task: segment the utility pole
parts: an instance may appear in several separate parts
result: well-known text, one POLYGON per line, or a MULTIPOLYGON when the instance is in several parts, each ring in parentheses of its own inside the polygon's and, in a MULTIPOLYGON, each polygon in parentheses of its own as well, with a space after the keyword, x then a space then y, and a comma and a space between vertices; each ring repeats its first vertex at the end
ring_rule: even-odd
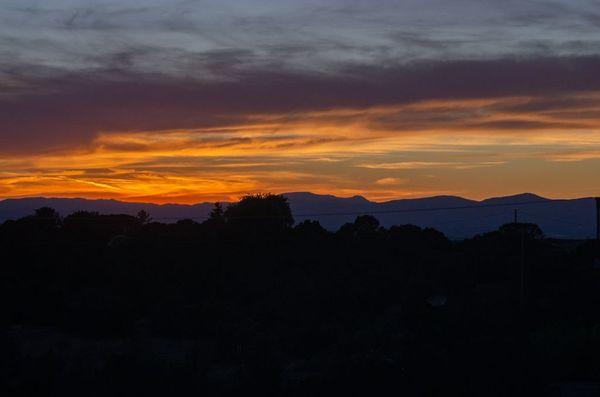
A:
POLYGON ((596 239, 599 243, 600 241, 600 197, 596 197, 595 199, 596 203, 596 239))
MULTIPOLYGON (((596 205, 596 247, 600 247, 600 197, 596 197, 595 199, 596 205)), ((595 257, 593 266, 596 269, 600 268, 600 254, 597 248, 596 253, 596 257, 595 257)))
POLYGON ((518 209, 515 208, 514 211, 514 222, 515 224, 518 223, 518 209))
POLYGON ((525 266, 526 262, 525 253, 525 230, 521 228, 520 254, 520 289, 519 293, 521 314, 523 314, 525 309, 525 266))

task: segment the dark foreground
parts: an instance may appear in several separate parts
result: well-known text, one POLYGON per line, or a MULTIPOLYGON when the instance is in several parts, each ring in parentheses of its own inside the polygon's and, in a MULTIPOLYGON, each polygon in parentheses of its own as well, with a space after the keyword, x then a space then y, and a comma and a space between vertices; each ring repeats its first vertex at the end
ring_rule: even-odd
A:
POLYGON ((600 271, 592 267, 600 249, 596 242, 547 241, 533 224, 510 224, 497 231, 462 242, 450 242, 440 233, 411 226, 379 228, 374 217, 361 217, 334 233, 325 232, 318 224, 307 222, 292 227, 289 220, 278 217, 244 217, 232 210, 223 213, 217 208, 210 220, 200 225, 189 220, 169 225, 150 222, 142 213, 139 218, 81 213, 61 219, 49 210, 38 211, 38 215, 0 225, 1 274, 0 393, 7 396, 258 395, 288 396, 377 395, 437 396, 530 396, 597 395, 600 378, 600 271))

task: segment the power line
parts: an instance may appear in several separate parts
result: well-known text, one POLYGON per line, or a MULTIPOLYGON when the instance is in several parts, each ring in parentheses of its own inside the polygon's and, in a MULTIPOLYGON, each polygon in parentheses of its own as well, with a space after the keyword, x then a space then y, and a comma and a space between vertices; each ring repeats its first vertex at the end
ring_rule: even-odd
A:
POLYGON ((600 242, 600 197, 596 197, 595 199, 596 207, 596 240, 600 242))
POLYGON ((462 210, 475 209, 490 208, 505 207, 523 205, 551 204, 561 202, 570 201, 565 199, 559 199, 555 200, 543 200, 523 202, 489 204, 466 206, 453 206, 428 208, 406 209, 365 211, 339 212, 320 213, 298 214, 293 215, 298 217, 321 216, 333 216, 356 215, 375 215, 379 214, 402 213, 424 212, 428 212, 452 210, 462 210))
MULTIPOLYGON (((504 203, 458 206, 453 206, 426 208, 398 209, 384 210, 373 210, 359 211, 337 212, 307 213, 301 213, 293 214, 293 216, 302 218, 313 217, 340 216, 367 215, 393 214, 398 213, 416 213, 442 211, 465 210, 475 210, 487 208, 492 208, 516 206, 534 205, 545 204, 553 204, 570 201, 566 199, 557 199, 555 200, 542 200, 504 203)), ((208 216, 196 216, 192 217, 152 217, 153 220, 195 220, 206 219, 208 216)), ((98 220, 103 219, 100 217, 78 217, 77 220, 98 220)), ((15 217, 0 217, 0 219, 15 219, 15 217)), ((246 217, 237 217, 235 218, 246 219, 251 218, 251 216, 246 217)), ((261 215, 256 218, 264 218, 261 215)), ((121 214, 112 214, 116 216, 121 214)), ((280 218, 275 215, 274 218, 280 218)))
POLYGON ((575 221, 571 219, 567 220, 559 218, 555 215, 555 216, 544 214, 538 214, 531 212, 521 211, 519 212, 529 217, 527 218, 533 220, 537 219, 543 223, 550 223, 563 226, 576 227, 589 227, 586 220, 575 221))

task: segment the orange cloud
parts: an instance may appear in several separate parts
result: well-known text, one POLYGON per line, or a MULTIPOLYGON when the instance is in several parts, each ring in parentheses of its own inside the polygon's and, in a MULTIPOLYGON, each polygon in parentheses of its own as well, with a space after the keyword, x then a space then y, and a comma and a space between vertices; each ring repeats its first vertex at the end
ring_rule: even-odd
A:
POLYGON ((0 160, 0 197, 15 197, 41 195, 115 198, 134 201, 171 202, 189 202, 237 199, 241 194, 263 191, 279 192, 305 190, 343 195, 361 194, 376 200, 432 194, 460 194, 475 198, 524 189, 555 196, 574 196, 590 189, 588 175, 590 169, 600 170, 600 116, 593 113, 600 104, 600 93, 593 93, 569 98, 578 107, 568 108, 566 98, 554 105, 548 98, 526 97, 426 101, 404 105, 338 109, 297 113, 289 117, 279 114, 253 114, 238 124, 217 128, 103 132, 86 145, 34 154, 4 155, 0 160), (540 183, 545 179, 554 183, 540 183), (584 116, 574 117, 580 111, 584 116))

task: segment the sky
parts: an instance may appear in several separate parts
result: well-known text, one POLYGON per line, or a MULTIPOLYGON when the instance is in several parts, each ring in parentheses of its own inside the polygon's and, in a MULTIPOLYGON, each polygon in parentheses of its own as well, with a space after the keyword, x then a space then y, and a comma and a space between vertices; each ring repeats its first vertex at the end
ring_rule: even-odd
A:
POLYGON ((103 198, 137 201, 189 203, 236 199, 246 193, 308 191, 345 196, 362 195, 374 201, 441 195, 456 195, 476 199, 527 192, 558 198, 600 196, 600 0, 319 0, 145 0, 0 0, 0 198, 35 196, 103 198))

